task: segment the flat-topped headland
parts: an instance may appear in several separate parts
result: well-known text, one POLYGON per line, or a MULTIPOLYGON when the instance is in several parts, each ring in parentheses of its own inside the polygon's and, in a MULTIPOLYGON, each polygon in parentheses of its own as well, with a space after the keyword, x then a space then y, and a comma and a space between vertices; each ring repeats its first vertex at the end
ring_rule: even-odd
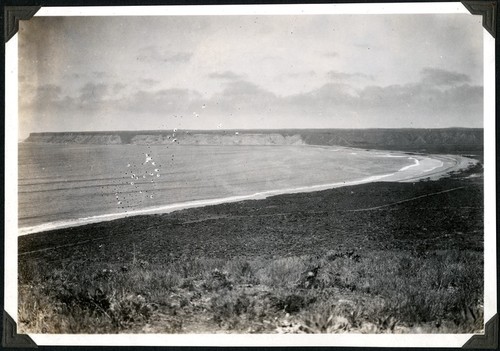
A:
POLYGON ((262 129, 230 130, 157 130, 131 131, 99 131, 77 132, 50 132, 32 133, 24 142, 35 143, 78 144, 166 144, 174 142, 178 144, 193 145, 322 145, 329 146, 333 145, 369 149, 377 149, 439 153, 472 152, 481 151, 483 147, 483 128, 443 128, 441 129, 280 129, 266 130, 262 129))

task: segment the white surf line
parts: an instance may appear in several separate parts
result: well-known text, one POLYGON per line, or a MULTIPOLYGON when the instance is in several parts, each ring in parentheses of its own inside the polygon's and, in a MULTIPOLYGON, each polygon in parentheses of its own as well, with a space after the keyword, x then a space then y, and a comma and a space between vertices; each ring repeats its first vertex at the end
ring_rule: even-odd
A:
MULTIPOLYGON (((18 233, 19 236, 52 230, 61 229, 108 221, 140 215, 168 213, 179 210, 220 204, 237 202, 247 200, 255 200, 264 199, 270 196, 326 190, 346 186, 358 185, 372 182, 396 176, 389 181, 404 181, 407 176, 405 178, 405 172, 412 167, 417 167, 420 163, 415 157, 409 157, 414 160, 414 164, 404 167, 393 173, 372 176, 356 180, 331 183, 293 188, 263 191, 248 195, 239 195, 222 198, 189 201, 185 202, 160 206, 127 212, 128 213, 115 213, 65 220, 50 222, 35 226, 19 228, 18 233)), ((394 157, 408 157, 406 156, 391 156, 394 157)), ((424 173, 418 176, 422 177, 424 173)))
POLYGON ((447 170, 449 170, 455 167, 460 166, 459 168, 461 169, 463 160, 467 160, 467 165, 472 165, 478 163, 478 161, 473 159, 467 158, 462 156, 461 159, 456 159, 458 158, 448 155, 432 155, 435 156, 429 160, 440 162, 439 163, 439 165, 433 167, 428 169, 423 170, 422 172, 429 172, 434 171, 434 170, 439 168, 443 168, 443 172, 447 170), (446 166, 444 162, 448 162, 446 166))
POLYGON ((45 231, 79 226, 87 224, 102 222, 139 215, 169 213, 177 210, 236 202, 247 200, 253 200, 264 199, 270 196, 295 193, 316 191, 371 182, 397 174, 395 173, 390 173, 347 182, 340 182, 303 187, 264 191, 248 195, 240 195, 221 198, 191 201, 132 211, 125 213, 116 213, 66 220, 56 221, 30 227, 19 228, 18 232, 20 236, 45 231))
POLYGON ((398 171, 401 172, 402 172, 407 170, 413 167, 419 166, 420 165, 420 161, 414 157, 410 157, 407 159, 410 159, 414 161, 414 164, 403 167, 398 171))
POLYGON ((432 168, 421 171, 421 173, 417 175, 413 175, 405 179, 401 179, 397 181, 404 182, 412 182, 420 180, 418 179, 429 178, 435 180, 440 178, 449 174, 453 171, 459 171, 467 168, 473 165, 478 163, 479 161, 462 156, 454 155, 428 155, 433 157, 425 158, 425 161, 436 161, 440 163, 440 165, 432 168))
POLYGON ((430 172, 438 168, 440 168, 444 166, 444 162, 440 160, 434 159, 435 160, 439 162, 440 164, 431 168, 423 170, 422 172, 426 172, 424 173, 430 172))
POLYGON ((404 158, 409 156, 407 155, 399 155, 387 153, 382 153, 384 154, 377 154, 382 156, 380 157, 396 158, 404 158))

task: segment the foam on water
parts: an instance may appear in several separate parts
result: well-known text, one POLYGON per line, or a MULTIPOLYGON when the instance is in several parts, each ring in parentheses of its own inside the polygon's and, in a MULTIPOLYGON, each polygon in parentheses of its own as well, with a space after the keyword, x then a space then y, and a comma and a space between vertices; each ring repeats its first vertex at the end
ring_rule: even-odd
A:
POLYGON ((430 168, 423 170, 423 172, 427 173, 444 166, 444 162, 443 162, 439 160, 433 160, 437 165, 434 166, 430 168))
POLYGON ((413 160, 414 162, 414 164, 403 167, 398 171, 402 172, 405 171, 411 168, 416 167, 420 165, 420 161, 417 159, 413 157, 408 157, 409 160, 413 160))

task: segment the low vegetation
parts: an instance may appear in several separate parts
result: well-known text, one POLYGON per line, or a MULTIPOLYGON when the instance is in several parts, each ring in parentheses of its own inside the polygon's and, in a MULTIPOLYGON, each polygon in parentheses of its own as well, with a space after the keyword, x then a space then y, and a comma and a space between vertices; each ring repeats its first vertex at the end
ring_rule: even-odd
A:
POLYGON ((34 333, 192 333, 215 332, 265 333, 464 333, 481 331, 483 327, 483 260, 482 179, 466 173, 437 181, 404 184, 374 183, 319 192, 306 196, 296 194, 177 212, 169 215, 136 217, 105 223, 21 237, 19 244, 19 331, 34 333), (396 205, 369 210, 390 202, 396 205), (413 197, 417 199, 412 202, 400 202, 413 197), (418 197, 433 192, 436 196, 418 197))
POLYGON ((60 269, 30 271, 32 278, 27 285, 21 280, 19 320, 22 329, 32 332, 64 333, 104 333, 126 331, 140 331, 145 327, 156 332, 199 332, 220 330, 238 332, 282 332, 331 333, 347 331, 366 332, 406 332, 410 331, 453 332, 470 332, 482 329, 482 254, 478 253, 454 251, 429 253, 425 256, 393 251, 371 252, 369 256, 359 255, 354 251, 332 251, 320 256, 309 255, 260 260, 238 257, 227 260, 203 258, 185 259, 149 266, 145 261, 121 265, 96 262, 80 261, 60 269))

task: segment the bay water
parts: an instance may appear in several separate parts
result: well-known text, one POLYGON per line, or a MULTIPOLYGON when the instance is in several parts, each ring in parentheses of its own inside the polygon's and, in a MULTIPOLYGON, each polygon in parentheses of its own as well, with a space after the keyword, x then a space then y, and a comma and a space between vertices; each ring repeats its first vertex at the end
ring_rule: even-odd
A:
POLYGON ((300 188, 317 185, 352 181, 395 172, 414 163, 408 157, 391 157, 383 152, 359 150, 346 148, 314 146, 301 146, 187 145, 115 145, 41 144, 19 143, 18 198, 19 209, 18 224, 20 228, 36 226, 57 221, 72 220, 106 214, 125 213, 172 204, 180 204, 194 200, 217 199, 241 195, 247 195, 274 190, 300 188))

